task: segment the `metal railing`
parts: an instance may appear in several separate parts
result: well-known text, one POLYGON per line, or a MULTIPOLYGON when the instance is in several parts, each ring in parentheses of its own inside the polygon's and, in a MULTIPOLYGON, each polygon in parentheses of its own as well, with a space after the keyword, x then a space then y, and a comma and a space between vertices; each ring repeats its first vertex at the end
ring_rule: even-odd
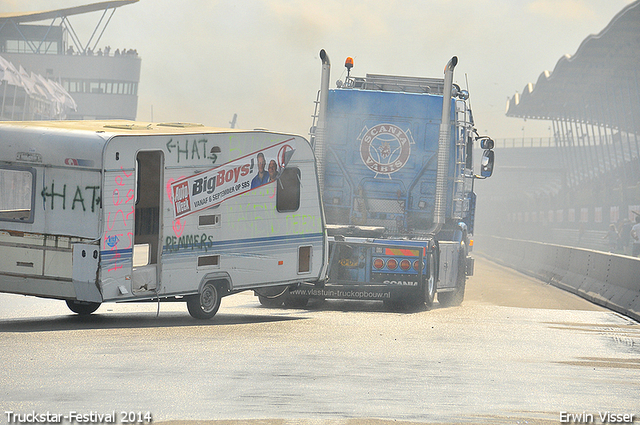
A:
POLYGON ((494 139, 496 149, 509 148, 539 148, 556 147, 556 141, 554 137, 550 137, 524 138, 512 138, 494 139))

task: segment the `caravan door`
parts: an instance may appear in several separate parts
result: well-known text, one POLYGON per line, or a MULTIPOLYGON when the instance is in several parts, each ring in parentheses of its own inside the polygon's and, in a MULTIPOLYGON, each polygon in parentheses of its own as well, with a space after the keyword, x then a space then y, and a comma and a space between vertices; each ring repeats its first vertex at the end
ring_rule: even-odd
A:
POLYGON ((135 220, 133 251, 132 292, 139 295, 149 291, 158 291, 161 265, 162 243, 162 213, 161 204, 163 184, 164 156, 163 151, 156 150, 152 151, 139 151, 136 156, 136 187, 135 220))
POLYGON ((161 210, 159 206, 164 164, 164 155, 162 151, 138 151, 130 161, 119 152, 122 146, 114 144, 114 150, 108 153, 123 165, 105 170, 103 210, 104 230, 101 243, 101 283, 104 300, 114 300, 153 295, 158 289, 159 275, 161 228, 161 210))

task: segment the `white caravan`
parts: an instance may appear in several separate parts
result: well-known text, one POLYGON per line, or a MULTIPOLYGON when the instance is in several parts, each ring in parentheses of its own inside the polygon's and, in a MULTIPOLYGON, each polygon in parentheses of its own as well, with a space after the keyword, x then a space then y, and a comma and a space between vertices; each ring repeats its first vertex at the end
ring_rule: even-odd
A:
POLYGON ((72 311, 89 315, 105 301, 118 302, 183 299, 193 317, 204 319, 215 316, 222 297, 239 291, 321 280, 326 273, 327 245, 314 153, 303 137, 279 133, 210 128, 197 124, 175 123, 151 124, 126 121, 59 121, 51 122, 0 122, 0 291, 65 300, 72 311))

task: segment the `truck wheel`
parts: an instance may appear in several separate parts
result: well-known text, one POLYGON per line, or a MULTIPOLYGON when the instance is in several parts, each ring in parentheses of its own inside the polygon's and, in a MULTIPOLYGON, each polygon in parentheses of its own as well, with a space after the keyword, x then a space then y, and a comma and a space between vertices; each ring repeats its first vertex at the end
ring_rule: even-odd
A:
POLYGON ((284 304, 286 307, 295 308, 301 308, 306 307, 309 301, 309 298, 303 297, 293 297, 289 295, 287 295, 284 300, 284 304))
POLYGON ((290 293, 290 287, 281 295, 281 298, 285 307, 294 308, 303 308, 307 306, 309 302, 309 298, 304 296, 292 296, 290 293))
POLYGON ((66 300, 66 303, 69 309, 73 312, 80 315, 89 315, 94 312, 100 307, 101 303, 89 302, 70 300, 66 300))
POLYGON ((191 316, 197 319, 209 319, 215 316, 220 306, 221 300, 221 296, 218 287, 211 282, 207 282, 203 287, 201 293, 198 295, 191 296, 187 298, 187 307, 191 316))
POLYGON ((289 290, 288 286, 275 286, 273 287, 269 287, 257 289, 254 290, 254 294, 258 296, 259 303, 266 307, 281 307, 287 295, 289 290))
POLYGON ((309 302, 309 298, 305 297, 295 296, 292 297, 289 293, 288 288, 282 296, 284 303, 285 307, 297 308, 301 308, 306 307, 309 302))
POLYGON ((414 301, 413 306, 410 301, 400 300, 383 300, 383 305, 385 309, 395 312, 401 312, 406 311, 409 309, 413 309, 419 307, 414 301))
POLYGON ((439 303, 445 307, 455 306, 459 306, 463 302, 465 289, 466 285, 466 275, 465 262, 463 257, 459 262, 458 269, 457 282, 455 290, 451 292, 444 292, 438 294, 438 299, 439 303))
POLYGON ((429 256, 428 261, 429 273, 427 281, 424 282, 424 303, 429 310, 433 305, 437 290, 437 286, 436 273, 435 269, 436 265, 435 257, 432 252, 429 256))
POLYGON ((265 306, 266 307, 278 307, 282 306, 283 302, 283 297, 278 297, 272 298, 261 295, 258 295, 258 299, 261 305, 265 306))

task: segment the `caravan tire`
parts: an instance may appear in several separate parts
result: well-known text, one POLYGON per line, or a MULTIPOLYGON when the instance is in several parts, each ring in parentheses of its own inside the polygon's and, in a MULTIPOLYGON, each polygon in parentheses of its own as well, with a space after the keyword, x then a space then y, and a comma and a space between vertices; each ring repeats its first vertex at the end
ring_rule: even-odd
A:
POLYGON ((207 282, 203 287, 199 295, 191 296, 187 298, 187 307, 191 316, 197 319, 209 319, 215 316, 220 306, 221 300, 220 290, 213 282, 207 282))
POLYGON ((80 315, 89 315, 94 312, 100 307, 101 303, 89 302, 78 301, 72 300, 66 300, 66 303, 69 309, 73 312, 80 315))

